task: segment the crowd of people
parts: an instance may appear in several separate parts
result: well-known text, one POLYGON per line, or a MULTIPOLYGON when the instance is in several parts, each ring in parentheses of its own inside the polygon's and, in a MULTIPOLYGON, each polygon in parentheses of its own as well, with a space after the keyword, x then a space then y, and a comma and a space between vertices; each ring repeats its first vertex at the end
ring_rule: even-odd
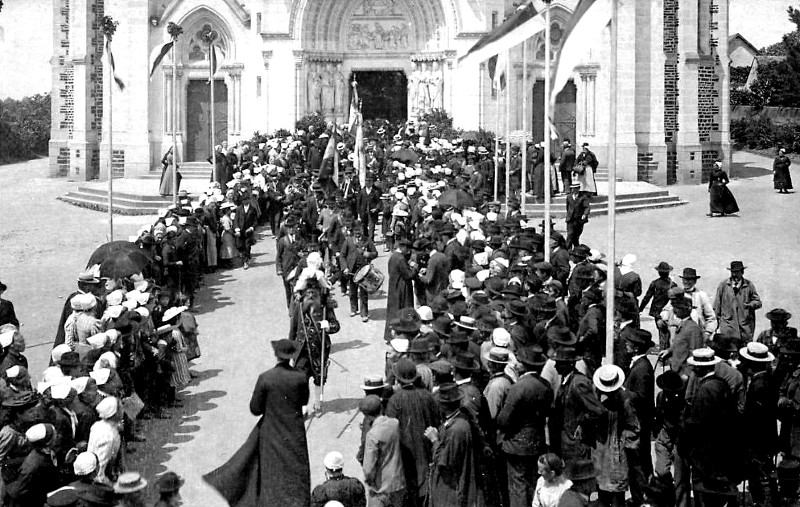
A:
MULTIPOLYGON (((125 468, 125 453, 145 437, 138 429, 142 418, 168 417, 165 409, 181 405, 179 393, 191 380, 190 361, 200 356, 197 323, 191 311, 204 274, 239 264, 248 270, 257 227, 267 226, 276 242, 276 272, 284 286, 289 323, 288 339, 274 342, 278 366, 260 377, 249 410, 262 418, 250 446, 259 451, 206 479, 229 500, 245 490, 228 484, 260 475, 250 486, 260 505, 429 506, 521 506, 624 505, 629 495, 634 505, 732 505, 744 479, 756 505, 773 505, 796 496, 800 480, 799 419, 800 342, 785 310, 776 308, 767 313, 771 328, 758 331, 754 312, 763 305, 741 262, 736 260, 712 297, 697 288, 698 272, 686 266, 677 286, 666 261, 654 267, 658 275, 645 291, 632 253, 616 263, 579 239, 588 218, 598 160, 584 142, 578 155, 568 141, 560 155, 545 165, 542 144, 529 146, 531 166, 522 169, 518 149, 497 169, 490 148, 472 141, 431 138, 406 127, 392 137, 382 128, 364 150, 366 172, 359 175, 352 138, 332 131, 313 131, 215 150, 213 181, 202 195, 179 194, 179 201, 138 232, 134 245, 151 260, 139 272, 102 276, 102 264, 78 275, 78 290, 67 298, 51 355, 52 363, 34 386, 24 357, 25 345, 13 307, 0 299, 0 394, 4 419, 0 435, 0 464, 7 506, 72 505, 51 498, 58 493, 91 505, 141 505, 146 479, 125 468), (347 297, 351 317, 370 322, 369 296, 379 287, 362 282, 378 255, 377 241, 388 254, 384 375, 365 378, 361 446, 356 455, 363 467, 364 485, 343 473, 344 460, 338 452, 325 457, 326 482, 311 490, 304 423, 328 379, 331 337, 341 329, 334 292, 347 297), (522 176, 529 178, 532 200, 559 192, 568 194, 566 238, 550 224, 527 217, 519 204, 522 176), (609 269, 615 270, 614 364, 603 364, 606 343, 605 287, 609 269), (493 199, 496 173, 501 196, 509 163, 509 208, 493 199), (657 339, 640 325, 645 311, 656 320, 657 339), (552 170, 551 189, 544 189, 545 170, 552 170), (651 358, 666 366, 657 378, 651 358), (730 445, 746 433, 745 448, 730 445)), ((157 478, 162 505, 176 505, 182 480, 172 471, 157 478)))

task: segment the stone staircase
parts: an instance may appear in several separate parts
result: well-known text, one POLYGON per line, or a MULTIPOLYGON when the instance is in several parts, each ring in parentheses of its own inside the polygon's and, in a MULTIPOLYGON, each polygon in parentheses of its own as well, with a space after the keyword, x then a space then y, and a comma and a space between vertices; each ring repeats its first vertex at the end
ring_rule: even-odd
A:
MULTIPOLYGON (((687 204, 677 196, 671 194, 667 191, 653 185, 639 183, 634 186, 630 184, 622 183, 617 185, 616 208, 616 214, 677 206, 687 204)), ((604 191, 607 185, 598 180, 600 194, 591 198, 590 216, 603 216, 608 214, 608 198, 604 191)), ((551 216, 555 219, 564 219, 566 215, 566 196, 560 195, 551 199, 551 216)), ((543 203, 533 203, 528 197, 524 212, 529 217, 538 218, 544 216, 545 207, 543 203)))
MULTIPOLYGON (((607 182, 609 173, 607 168, 599 168, 595 174, 595 178, 597 182, 598 181, 607 182)), ((616 181, 619 182, 623 181, 622 178, 618 177, 617 176, 616 181)))
MULTIPOLYGON (((212 167, 208 162, 204 161, 198 162, 187 162, 179 165, 179 169, 184 181, 188 179, 210 181, 212 172, 212 167)), ((146 179, 160 179, 161 171, 157 170, 142 176, 139 178, 146 179)))

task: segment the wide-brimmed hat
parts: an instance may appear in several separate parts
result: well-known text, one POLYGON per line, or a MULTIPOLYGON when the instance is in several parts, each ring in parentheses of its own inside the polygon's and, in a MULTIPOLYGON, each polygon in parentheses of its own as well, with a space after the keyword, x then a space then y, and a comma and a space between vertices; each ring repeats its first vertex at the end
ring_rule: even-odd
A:
POLYGON ((411 384, 416 381, 419 376, 419 374, 413 362, 406 358, 402 358, 392 365, 392 370, 399 383, 406 384, 411 384))
POLYGON ((513 315, 517 316, 524 317, 528 315, 528 309, 527 305, 523 302, 519 300, 511 300, 507 307, 508 311, 513 315))
POLYGON ((697 273, 696 268, 686 267, 683 271, 682 275, 680 275, 680 278, 685 279, 697 279, 701 278, 697 273))
POLYGON ((472 372, 480 371, 480 366, 475 355, 469 352, 462 352, 457 354, 452 361, 453 367, 457 370, 472 372))
POLYGON ((674 268, 666 262, 662 261, 655 267, 655 271, 662 272, 671 272, 674 268))
POLYGON ((692 351, 692 356, 687 359, 687 363, 692 366, 713 366, 721 362, 721 358, 717 357, 713 349, 708 347, 702 347, 704 348, 699 348, 692 351))
POLYGON ((76 488, 69 486, 65 486, 47 494, 45 506, 50 507, 68 507, 77 505, 79 499, 76 488))
POLYGON ((426 338, 420 337, 412 340, 407 353, 420 354, 427 354, 433 351, 434 349, 433 345, 426 338))
POLYGON ((454 328, 449 335, 445 341, 449 344, 461 344, 466 343, 470 340, 467 334, 463 329, 458 328, 454 328))
POLYGON ((576 349, 573 347, 560 347, 555 350, 555 355, 551 358, 556 362, 569 362, 573 363, 577 361, 578 357, 576 349))
POLYGON ((125 472, 120 475, 113 486, 114 491, 119 494, 124 494, 131 493, 142 490, 147 486, 148 481, 141 476, 138 472, 125 472))
POLYGON ((623 385, 625 378, 625 373, 619 366, 611 364, 607 364, 599 367, 595 372, 593 376, 593 383, 598 390, 608 393, 616 391, 623 385))
POLYGON ((64 367, 75 367, 81 365, 79 353, 73 351, 69 351, 64 353, 58 361, 58 365, 64 367))
POLYGON ((682 391, 684 388, 684 383, 679 373, 672 370, 667 370, 656 378, 656 385, 664 391, 675 392, 682 391))
POLYGON ((782 308, 775 308, 766 313, 765 315, 768 320, 775 321, 788 321, 792 316, 792 314, 782 308))
POLYGON ((746 268, 743 263, 742 261, 737 260, 730 262, 730 267, 726 268, 731 272, 738 271, 742 271, 746 268))
POLYGON ((2 401, 2 407, 6 408, 21 409, 32 407, 37 404, 39 400, 37 395, 35 393, 27 391, 23 391, 14 394, 2 401))
POLYGON ((170 471, 163 474, 156 479, 157 486, 160 493, 167 493, 176 491, 182 487, 185 481, 178 475, 174 472, 170 471))
POLYGON ((636 345, 647 346, 653 346, 652 333, 646 330, 630 326, 626 326, 620 333, 620 337, 625 340, 636 345))
POLYGON ((523 292, 522 287, 518 284, 514 283, 506 286, 501 292, 502 296, 506 298, 520 298, 525 295, 523 292))
POLYGON ((459 318, 459 320, 455 322, 455 325, 464 329, 473 331, 477 330, 476 321, 474 318, 466 315, 464 315, 459 318))
POLYGON ((569 255, 581 258, 588 258, 591 253, 591 248, 586 245, 580 245, 569 251, 569 255))
POLYGON ((709 342, 709 346, 717 353, 728 352, 726 353, 738 352, 739 348, 737 344, 737 339, 731 335, 716 333, 709 342))
POLYGON ((433 300, 429 302, 428 306, 429 306, 432 312, 442 314, 448 312, 448 304, 446 299, 442 295, 437 295, 433 300))
POLYGON ((434 320, 431 326, 434 332, 439 335, 443 337, 449 336, 452 330, 452 320, 447 314, 441 315, 434 320))
POLYGON ((86 271, 79 273, 77 281, 81 283, 94 284, 100 284, 100 279, 94 275, 94 273, 90 271, 86 271))
POLYGON ((388 385, 385 380, 383 376, 379 375, 373 375, 364 377, 363 383, 360 388, 365 391, 380 390, 385 389, 388 385))
POLYGON ((774 355, 770 352, 768 346, 759 342, 748 342, 747 345, 739 350, 740 358, 755 362, 771 363, 775 359, 774 355))
POLYGON ((279 359, 286 360, 293 358, 297 351, 297 346, 295 342, 291 340, 287 339, 283 339, 279 340, 274 340, 271 342, 275 356, 279 359))
POLYGON ((509 361, 509 353, 508 349, 501 347, 493 346, 489 351, 487 358, 487 361, 498 364, 507 364, 509 361))
POLYGON ((184 311, 189 308, 185 306, 179 306, 177 307, 171 307, 167 309, 164 313, 162 318, 162 322, 167 322, 179 315, 184 311))
POLYGON ((543 366, 547 361, 547 356, 543 353, 542 348, 538 345, 533 345, 528 347, 524 347, 518 350, 516 354, 516 359, 525 366, 534 368, 543 366))
POLYGON ((439 389, 434 396, 437 401, 441 403, 454 403, 464 399, 464 394, 456 383, 447 383, 439 385, 439 389))
POLYGON ((415 334, 419 332, 421 325, 421 320, 415 309, 410 309, 413 314, 401 311, 399 317, 390 321, 390 326, 396 333, 415 334))
POLYGON ((546 338, 555 345, 561 347, 573 347, 577 345, 578 340, 576 335, 566 326, 559 325, 548 328, 546 338))

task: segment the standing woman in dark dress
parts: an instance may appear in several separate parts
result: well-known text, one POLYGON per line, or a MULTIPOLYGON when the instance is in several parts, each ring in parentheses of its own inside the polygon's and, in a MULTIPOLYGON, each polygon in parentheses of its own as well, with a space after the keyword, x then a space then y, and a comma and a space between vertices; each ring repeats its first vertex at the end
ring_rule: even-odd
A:
POLYGON ((793 187, 789 169, 791 162, 787 156, 785 148, 780 148, 773 164, 773 175, 774 189, 780 191, 777 193, 783 193, 788 194, 793 187))
POLYGON ((722 161, 716 161, 715 166, 710 175, 708 191, 710 195, 710 212, 706 215, 710 217, 721 216, 736 213, 740 210, 733 195, 728 188, 729 179, 727 174, 722 168, 722 161))
MULTIPOLYGON (((173 150, 171 146, 168 151, 164 155, 161 162, 163 167, 159 188, 159 194, 163 196, 173 195, 172 180, 173 176, 172 172, 173 150)), ((177 190, 180 190, 180 185, 182 177, 180 173, 177 170, 178 168, 176 164, 177 190)))

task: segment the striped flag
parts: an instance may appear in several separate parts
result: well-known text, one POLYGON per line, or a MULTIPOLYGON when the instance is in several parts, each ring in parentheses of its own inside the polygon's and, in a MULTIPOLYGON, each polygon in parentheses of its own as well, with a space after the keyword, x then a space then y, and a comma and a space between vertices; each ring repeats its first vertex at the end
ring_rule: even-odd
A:
POLYGON ((611 19, 611 0, 580 0, 573 13, 570 21, 564 32, 563 38, 564 42, 553 64, 550 101, 551 105, 555 104, 557 96, 567 83, 576 67, 587 52, 597 41, 611 19))
POLYGON ((151 68, 150 77, 151 77, 163 59, 169 52, 172 48, 174 44, 174 41, 170 41, 170 42, 164 45, 161 49, 158 56, 155 58, 151 68))
POLYGON ((112 74, 114 80, 121 91, 125 91, 125 84, 116 74, 114 57, 110 47, 110 41, 106 38, 105 48, 112 74))
POLYGON ((518 7, 515 13, 499 26, 484 36, 463 56, 458 61, 459 65, 477 64, 514 47, 545 29, 545 18, 533 7, 532 2, 518 7))
POLYGON ((331 132, 327 145, 320 164, 320 178, 326 173, 329 166, 331 169, 331 173, 327 173, 328 177, 336 172, 335 162, 337 152, 336 147, 336 129, 334 128, 331 132))

